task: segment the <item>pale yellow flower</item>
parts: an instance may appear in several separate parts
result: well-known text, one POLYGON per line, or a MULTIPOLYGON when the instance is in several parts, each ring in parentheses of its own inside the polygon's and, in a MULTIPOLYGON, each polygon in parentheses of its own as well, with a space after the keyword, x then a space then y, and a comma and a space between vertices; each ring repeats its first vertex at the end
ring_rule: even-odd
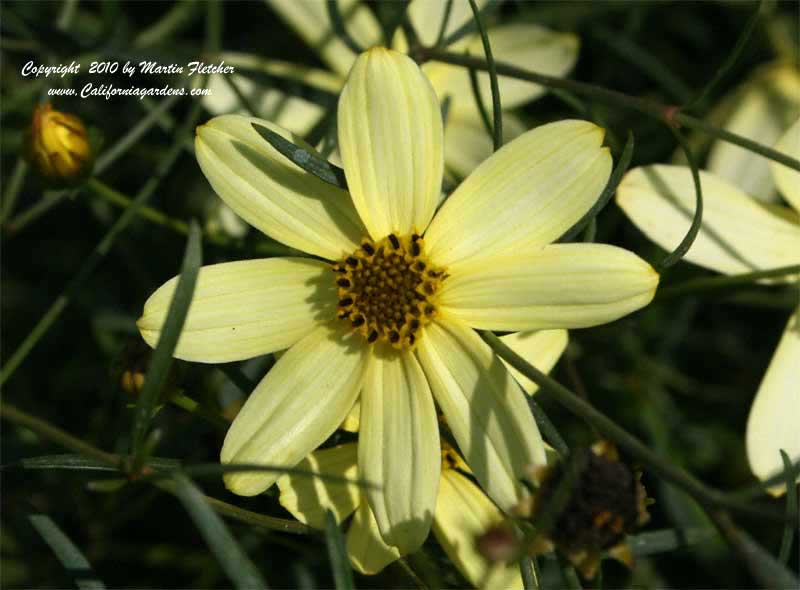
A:
MULTIPOLYGON (((503 513, 469 477, 469 468, 455 451, 449 448, 442 451, 441 477, 439 482, 432 528, 435 538, 464 577, 474 586, 498 589, 523 588, 517 564, 489 566, 475 548, 476 537, 490 527, 504 521, 503 513)), ((351 564, 357 571, 368 575, 377 573, 402 555, 399 551, 383 542, 375 517, 369 507, 367 496, 355 485, 336 483, 330 480, 305 476, 282 476, 277 482, 280 491, 280 503, 300 521, 315 528, 324 529, 326 511, 331 510, 339 523, 354 514, 346 535, 347 549, 351 564)), ((297 466, 305 470, 324 475, 356 479, 359 475, 357 466, 358 452, 356 442, 314 452, 297 466)))
MULTIPOLYGON (((760 67, 708 116, 710 120, 729 131, 767 145, 774 144, 791 123, 800 115, 800 69, 796 63, 777 61, 760 67)), ((770 161, 759 154, 722 140, 717 140, 711 145, 706 166, 707 170, 734 185, 749 195, 763 201, 775 201, 777 196, 775 184, 770 169, 770 161)))
MULTIPOLYGON (((243 74, 247 71, 295 79, 307 85, 328 92, 339 93, 356 56, 332 30, 326 2, 319 0, 270 0, 269 4, 307 43, 331 70, 326 71, 240 53, 224 53, 221 57, 243 74)), ((492 140, 486 131, 476 107, 467 69, 437 62, 429 62, 422 66, 440 100, 450 97, 445 137, 445 168, 460 178, 466 177, 478 164, 492 153, 492 140)), ((574 34, 554 32, 532 23, 513 23, 490 28, 489 34, 495 59, 552 76, 566 76, 577 60, 580 42, 574 34)), ((261 116, 304 137, 324 115, 325 109, 301 97, 287 95, 279 89, 259 84, 246 76, 235 75, 231 77, 261 116)), ((539 85, 507 77, 499 77, 502 100, 505 139, 510 140, 522 133, 526 126, 510 111, 541 96, 546 91, 539 85)), ((381 29, 371 10, 359 0, 339 0, 339 9, 350 35, 365 49, 381 42, 381 29)), ((408 15, 422 42, 427 45, 435 43, 447 3, 442 0, 415 0, 409 5, 408 15)), ((204 99, 204 103, 215 115, 242 111, 236 92, 220 75, 209 79, 213 95, 204 99)), ((454 0, 445 35, 449 35, 474 17, 467 0, 454 0)), ((449 50, 458 53, 468 50, 473 56, 484 57, 480 36, 473 33, 452 45, 449 50)), ((478 73, 483 103, 491 109, 491 95, 488 73, 478 73)), ((406 51, 407 45, 400 31, 395 37, 396 49, 406 51)), ((478 0, 478 6, 484 5, 487 0, 478 0)))
MULTIPOLYGON (((522 588, 517 565, 487 568, 487 563, 475 550, 475 537, 503 519, 503 513, 465 474, 470 474, 469 468, 455 450, 445 445, 442 452, 441 474, 432 526, 435 536, 459 571, 475 586, 483 585, 488 588, 522 588)), ((355 513, 347 532, 347 548, 352 566, 364 574, 376 574, 401 555, 397 549, 384 543, 366 496, 357 485, 348 485, 325 479, 296 475, 286 475, 276 481, 280 491, 280 503, 300 521, 319 530, 325 527, 325 512, 330 509, 339 524, 355 513)), ((549 373, 566 347, 568 338, 566 330, 545 330, 504 335, 501 340, 529 362, 542 371, 549 373)), ((357 445, 352 443, 313 452, 297 466, 304 471, 354 480, 358 480, 357 445)), ((511 369, 519 383, 530 396, 539 387, 511 369)), ((357 412, 352 412, 343 428, 356 432, 359 426, 357 412)))
MULTIPOLYGON (((303 171, 260 137, 251 123, 261 124, 303 146, 302 140, 269 122, 233 115, 218 117, 198 129, 196 152, 201 168, 220 197, 250 224, 287 245, 334 263, 308 258, 281 258, 220 264, 202 268, 176 356, 187 360, 218 363, 239 360, 288 348, 247 401, 228 432, 221 454, 222 461, 294 466, 320 445, 343 421, 360 395, 359 474, 380 486, 367 492, 384 540, 404 553, 419 547, 430 527, 439 479, 439 435, 434 399, 441 409, 477 481, 503 510, 515 504, 523 490, 518 478, 528 469, 545 462, 545 450, 521 389, 473 328, 510 331, 589 327, 611 321, 650 303, 659 277, 642 259, 619 247, 597 244, 551 244, 591 209, 609 179, 612 163, 608 149, 602 146, 603 130, 586 121, 564 121, 545 125, 521 135, 483 162, 436 211, 443 176, 443 131, 438 99, 425 76, 411 59, 395 51, 375 47, 358 58, 340 98, 338 116, 339 143, 350 194, 303 171)), ((138 325, 147 343, 156 344, 175 285, 175 278, 150 296, 138 325)), ((258 495, 277 480, 275 473, 228 473, 225 485, 240 495, 258 495)))
MULTIPOLYGON (((800 173, 780 164, 771 163, 775 183, 793 209, 776 204, 766 205, 708 171, 700 171, 704 207, 702 228, 685 259, 698 265, 726 274, 736 274, 800 264, 800 173)), ((784 449, 794 462, 800 459, 800 436, 797 425, 800 414, 800 333, 796 326, 798 316, 796 312, 791 318, 754 399, 747 425, 747 453, 751 468, 756 476, 763 480, 784 470, 779 450, 784 449)), ((690 169, 686 167, 657 165, 634 169, 625 176, 617 191, 617 202, 629 218, 652 240, 667 250, 672 250, 684 236, 694 215, 695 192, 690 169)), ((800 158, 800 118, 783 135, 775 148, 796 158, 800 158)))

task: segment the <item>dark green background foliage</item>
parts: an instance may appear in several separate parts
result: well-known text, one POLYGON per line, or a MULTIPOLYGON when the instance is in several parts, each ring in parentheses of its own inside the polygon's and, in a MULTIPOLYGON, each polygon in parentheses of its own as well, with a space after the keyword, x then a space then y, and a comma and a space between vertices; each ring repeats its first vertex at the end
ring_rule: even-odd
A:
MULTIPOLYGON (((658 451, 711 485, 726 490, 753 483, 745 458, 743 437, 749 406, 797 296, 788 289, 752 286, 741 290, 682 296, 660 302, 608 326, 571 332, 571 346, 552 374, 658 451)), ((99 472, 22 469, 20 459, 66 451, 10 421, 2 421, 2 586, 7 587, 71 587, 78 580, 98 578, 110 587, 227 587, 231 584, 178 499, 147 483, 132 482, 111 493, 95 489, 110 475, 99 472), (94 572, 67 571, 28 518, 35 514, 47 514, 85 555, 94 572)), ((106 451, 123 454, 128 449, 134 400, 120 389, 115 371, 124 348, 138 337, 134 322, 151 292, 180 269, 186 236, 138 218, 117 239, 103 261, 75 292, 70 304, 4 386, 3 399, 106 451)), ((723 63, 757 5, 749 2, 509 2, 491 17, 501 21, 534 22, 580 35, 582 47, 572 78, 673 104, 683 98, 608 44, 610 35, 652 55, 688 90, 701 89, 723 63)), ((80 2, 68 33, 55 28, 62 2, 5 2, 2 7, 2 191, 6 192, 41 85, 18 74, 25 61, 67 63, 81 55, 114 60, 184 62, 201 53, 207 16, 207 4, 196 1, 176 28, 145 50, 132 50, 134 39, 174 7, 168 2, 80 2)), ((53 194, 29 173, 2 233, 2 347, 4 363, 73 277, 121 211, 84 190, 54 202, 26 225, 17 221, 53 194)), ((633 572, 614 562, 603 563, 606 587, 748 587, 755 582, 689 498, 644 470, 643 480, 654 502, 649 529, 709 529, 712 533, 702 543, 639 559, 633 572)), ((291 535, 228 520, 230 530, 272 587, 334 585, 323 534, 291 535)), ((321 66, 316 55, 261 2, 223 2, 222 48, 321 66)), ((154 454, 190 463, 216 462, 225 431, 178 407, 165 404, 154 421, 162 437, 154 454)), ((617 157, 629 129, 637 139, 632 166, 669 161, 677 146, 671 133, 655 119, 581 98, 589 115, 609 129, 608 139, 617 157)), ((161 183, 149 204, 177 219, 204 222, 214 198, 194 158, 186 150, 161 183)), ((176 135, 164 120, 99 176, 104 183, 133 197, 171 147, 176 135)), ((79 115, 107 147, 126 134, 161 98, 147 104, 131 98, 55 101, 55 108, 79 115)), ((220 370, 210 366, 180 364, 177 379, 185 393, 213 410, 242 395, 220 370)), ((597 241, 625 246, 654 263, 666 255, 642 236, 612 203, 597 218, 597 241)), ((738 61, 709 100, 711 104, 730 92, 757 65, 773 58, 772 41, 766 26, 760 24, 738 61)), ((271 492, 252 499, 233 497, 216 475, 196 480, 206 494, 263 514, 289 518, 271 492)), ((464 584, 433 540, 408 562, 424 579, 464 584)), ((538 401, 571 445, 588 445, 596 439, 592 430, 541 392, 538 401)), ((580 115, 557 97, 549 96, 524 108, 529 125, 580 115)), ((203 243, 204 264, 252 256, 261 238, 253 230, 236 248, 203 243)), ((736 521, 775 555, 781 542, 782 525, 743 515, 736 521)), ((377 578, 355 577, 358 587, 402 587, 414 585, 406 571, 395 563, 377 578)), ((662 277, 663 286, 713 274, 682 262, 662 277)), ((170 120, 181 122, 194 102, 187 97, 170 110, 170 120)), ((765 5, 770 12, 797 16, 796 2, 765 5)), ((544 561, 545 579, 560 587, 556 563, 544 561)), ((377 3, 372 6, 380 16, 397 6, 377 3)), ((270 359, 264 360, 251 376, 259 379, 270 359)), ((87 81, 80 75, 70 83, 77 88, 87 81)), ((783 500, 764 501, 782 511, 783 500)), ((797 569, 796 551, 789 564, 797 569)))

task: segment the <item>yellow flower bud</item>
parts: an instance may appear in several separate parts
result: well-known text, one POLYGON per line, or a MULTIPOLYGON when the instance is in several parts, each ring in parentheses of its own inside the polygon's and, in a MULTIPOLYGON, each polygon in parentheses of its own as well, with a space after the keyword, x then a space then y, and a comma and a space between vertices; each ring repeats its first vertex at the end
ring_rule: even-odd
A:
POLYGON ((31 163, 42 176, 51 181, 76 181, 88 170, 91 152, 85 126, 77 116, 53 110, 49 103, 37 106, 34 111, 29 146, 29 154, 31 163))

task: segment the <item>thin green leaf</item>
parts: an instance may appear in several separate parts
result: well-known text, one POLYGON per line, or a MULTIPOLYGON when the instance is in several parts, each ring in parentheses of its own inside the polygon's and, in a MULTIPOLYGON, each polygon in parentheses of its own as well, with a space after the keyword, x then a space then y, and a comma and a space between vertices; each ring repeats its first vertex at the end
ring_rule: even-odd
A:
POLYGON ((787 521, 784 526, 784 530, 781 545, 778 556, 778 561, 784 565, 788 564, 791 549, 795 536, 797 528, 800 527, 800 521, 798 521, 798 497, 795 471, 790 458, 782 448, 780 451, 784 466, 784 474, 787 492, 786 495, 786 507, 787 521))
POLYGON ((345 190, 348 190, 344 170, 319 157, 305 149, 299 147, 264 126, 253 123, 253 128, 273 147, 290 160, 301 168, 326 182, 345 190))
POLYGON ((240 546, 228 529, 224 522, 207 503, 203 494, 189 478, 181 474, 174 474, 174 481, 176 494, 221 566, 236 588, 243 589, 268 588, 257 569, 240 546))
POLYGON ((555 426, 538 403, 533 398, 533 396, 528 396, 528 405, 539 428, 544 439, 551 444, 558 454, 562 457, 569 455, 569 448, 565 441, 555 426))
POLYGON ((758 584, 766 588, 800 588, 800 579, 790 570, 744 531, 737 526, 730 517, 727 512, 711 510, 707 512, 720 532, 738 556, 758 584))
POLYGON ((535 559, 529 556, 525 556, 520 559, 519 567, 524 589, 527 590, 537 590, 540 588, 538 568, 536 566, 535 559))
POLYGON ((434 46, 438 46, 441 45, 450 19, 453 4, 453 0, 446 0, 443 16, 434 46))
POLYGON ((758 5, 749 19, 737 40, 732 50, 726 54, 726 58, 724 62, 717 71, 714 76, 684 108, 689 110, 697 106, 701 106, 712 92, 738 62, 747 44, 759 21, 764 3, 763 0, 758 5))
POLYGON ((22 459, 17 463, 4 466, 4 469, 11 468, 20 467, 27 470, 48 470, 52 469, 65 470, 92 471, 100 471, 119 472, 119 469, 107 463, 101 462, 81 455, 71 454, 58 454, 22 459))
POLYGON ((670 529, 650 531, 627 537, 626 544, 631 551, 634 557, 640 557, 671 552, 683 547, 704 543, 718 536, 715 530, 708 528, 693 528, 689 529, 670 529))
MULTIPOLYGON (((451 45, 467 35, 473 33, 476 29, 476 22, 474 19, 466 22, 461 26, 445 38, 441 43, 437 43, 437 46, 442 45, 440 46, 446 47, 451 45)), ((500 7, 500 3, 498 0, 489 0, 479 12, 482 20, 484 20, 500 7)))
MULTIPOLYGON (((342 15, 339 10, 339 5, 337 0, 326 0, 328 16, 334 32, 344 44, 356 54, 361 54, 364 50, 352 37, 347 30, 342 15)), ((357 9, 359 4, 355 3, 351 6, 350 11, 357 9)))
POLYGON ((657 57, 638 44, 621 34, 619 30, 611 30, 601 27, 593 31, 593 35, 602 42, 605 47, 636 67, 658 84, 675 100, 683 104, 690 99, 692 92, 688 85, 672 73, 672 70, 659 61, 657 57))
POLYGON ((493 127, 481 94, 480 89, 477 71, 473 68, 467 68, 474 101, 484 127, 489 137, 493 138, 493 127))
MULTIPOLYGON (((762 279, 783 277, 800 274, 800 265, 791 265, 777 268, 733 275, 694 279, 679 283, 670 285, 658 290, 655 300, 660 302, 678 296, 700 292, 711 292, 745 286, 764 286, 757 283, 762 279)), ((775 479, 783 476, 779 475, 775 479)))
POLYGON ((180 275, 158 342, 145 375, 144 385, 138 399, 132 429, 132 452, 135 464, 139 466, 144 456, 143 443, 159 394, 167 380, 168 374, 173 361, 172 357, 182 330, 194 292, 195 285, 202 261, 201 233, 198 225, 193 221, 190 226, 189 234, 180 275))
MULTIPOLYGON (((355 485, 363 489, 380 489, 377 485, 361 479, 354 479, 291 467, 248 463, 200 463, 189 465, 177 465, 171 468, 177 470, 186 475, 195 478, 212 476, 217 477, 226 473, 255 472, 278 473, 284 475, 288 475, 315 478, 332 483, 339 484, 355 485)), ((146 474, 138 479, 141 481, 146 481, 163 479, 172 475, 170 471, 158 472, 146 474)), ((149 466, 157 467, 153 462, 148 461, 149 466)))
POLYGON ((240 391, 246 395, 248 395, 253 392, 257 384, 250 379, 241 369, 239 365, 235 363, 226 363, 217 365, 216 366, 240 391))
POLYGON ((332 512, 329 509, 326 514, 325 528, 328 552, 334 577, 336 590, 354 590, 354 585, 352 571, 347 553, 345 541, 341 530, 332 512))
POLYGON ((54 522, 51 518, 43 514, 33 514, 28 516, 32 525, 54 553, 64 568, 74 580, 76 585, 80 588, 95 589, 101 589, 107 586, 96 576, 89 562, 80 550, 54 522))
POLYGON ((694 217, 686 235, 673 252, 668 255, 657 265, 657 269, 660 273, 672 266, 681 260, 692 246, 702 226, 703 208, 703 199, 699 171, 698 167, 691 149, 686 140, 681 132, 674 128, 670 127, 685 155, 692 174, 696 196, 696 203, 694 217))
POLYGON ((583 217, 579 220, 559 238, 558 242, 565 242, 572 241, 598 215, 607 204, 615 192, 622 178, 629 168, 634 149, 634 135, 629 131, 625 145, 617 163, 609 178, 606 186, 595 203, 586 213, 583 217))
POLYGON ((489 73, 492 98, 493 114, 493 147, 496 152, 503 144, 502 115, 502 110, 499 89, 498 76, 489 38, 483 23, 481 13, 478 8, 475 0, 469 0, 470 6, 472 10, 474 20, 481 38, 489 73))

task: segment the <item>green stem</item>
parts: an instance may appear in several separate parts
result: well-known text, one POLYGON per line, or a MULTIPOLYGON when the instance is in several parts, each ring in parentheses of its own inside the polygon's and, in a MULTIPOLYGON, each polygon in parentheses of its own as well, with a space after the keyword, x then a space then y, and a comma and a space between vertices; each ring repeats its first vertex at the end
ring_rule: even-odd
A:
POLYGON ((708 278, 695 279, 662 288, 656 293, 655 302, 659 302, 690 293, 723 290, 727 288, 753 284, 762 279, 778 278, 796 274, 800 274, 800 265, 792 265, 783 267, 728 276, 719 276, 708 278))
MULTIPOLYGON (((495 61, 495 67, 498 75, 511 77, 536 83, 549 88, 557 88, 577 94, 589 96, 602 102, 635 110, 659 120, 671 126, 680 125, 702 131, 712 136, 747 149, 784 165, 796 171, 800 171, 800 161, 764 145, 712 125, 682 112, 679 107, 640 98, 602 87, 573 80, 555 77, 533 72, 502 62, 495 61)), ((414 52, 420 61, 433 60, 454 65, 488 71, 490 67, 485 60, 427 47, 418 49, 414 52)))
POLYGON ((3 197, 2 209, 0 212, 0 223, 4 222, 12 212, 25 178, 28 167, 24 158, 20 155, 15 166, 3 197))
POLYGON ((117 468, 121 466, 122 460, 119 456, 106 452, 92 445, 41 419, 29 414, 4 401, 0 406, 0 416, 5 418, 17 424, 28 428, 41 436, 62 446, 103 463, 117 468))

